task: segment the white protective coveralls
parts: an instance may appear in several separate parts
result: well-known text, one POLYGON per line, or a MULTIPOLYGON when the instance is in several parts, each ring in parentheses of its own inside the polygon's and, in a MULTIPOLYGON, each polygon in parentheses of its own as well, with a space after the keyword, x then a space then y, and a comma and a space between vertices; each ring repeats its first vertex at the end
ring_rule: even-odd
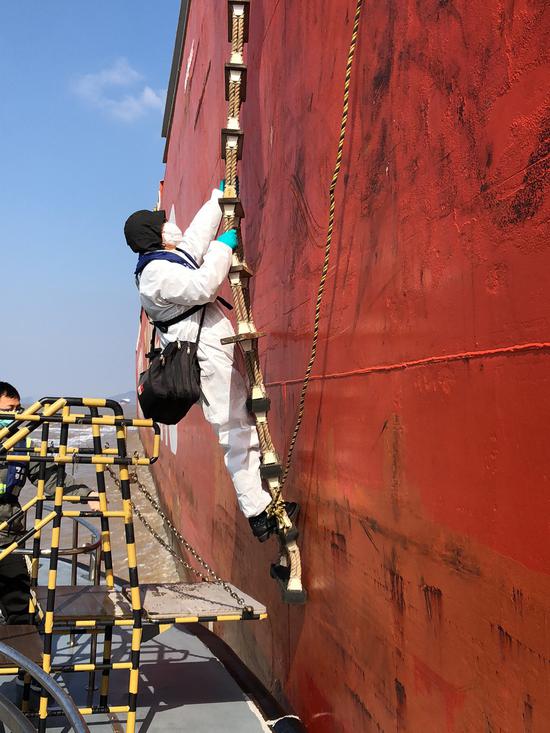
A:
MULTIPOLYGON (((266 509, 272 498, 262 487, 260 472, 260 452, 256 427, 246 407, 247 392, 243 378, 234 365, 234 344, 222 345, 220 339, 234 335, 232 324, 215 300, 220 287, 227 277, 233 253, 229 246, 214 239, 221 221, 221 211, 218 200, 223 194, 220 190, 214 190, 210 200, 201 208, 184 234, 181 248, 189 253, 197 262, 199 270, 192 270, 169 261, 155 260, 149 263, 141 273, 139 284, 140 301, 149 318, 156 321, 166 321, 197 305, 209 303, 205 311, 204 320, 197 352, 201 375, 201 387, 207 402, 201 400, 204 415, 215 431, 224 453, 224 461, 233 481, 240 507, 246 517, 256 516, 266 509)), ((165 334, 159 333, 162 348, 175 340, 196 341, 202 310, 186 319, 171 326, 165 334)))

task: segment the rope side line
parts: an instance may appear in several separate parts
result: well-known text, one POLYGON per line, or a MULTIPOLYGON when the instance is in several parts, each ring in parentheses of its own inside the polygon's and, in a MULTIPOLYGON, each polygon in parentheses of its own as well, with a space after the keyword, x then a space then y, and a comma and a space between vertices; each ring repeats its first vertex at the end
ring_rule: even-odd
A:
POLYGON ((294 450, 302 423, 305 407, 305 400, 312 370, 316 359, 321 308, 329 266, 335 216, 335 192, 340 173, 347 127, 351 79, 359 29, 363 0, 357 0, 351 40, 347 59, 344 89, 342 114, 335 166, 329 189, 329 215, 324 257, 322 270, 315 307, 313 335, 309 360, 306 369, 298 405, 296 421, 289 445, 281 482, 281 488, 284 486, 291 466, 294 450))

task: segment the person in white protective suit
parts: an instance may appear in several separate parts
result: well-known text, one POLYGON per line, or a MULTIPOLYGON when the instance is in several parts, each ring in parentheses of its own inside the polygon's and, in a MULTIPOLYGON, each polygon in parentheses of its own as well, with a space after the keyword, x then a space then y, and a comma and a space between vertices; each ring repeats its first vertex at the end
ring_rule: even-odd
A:
MULTIPOLYGON (((124 230, 128 245, 148 261, 137 277, 141 304, 151 321, 169 321, 197 306, 207 304, 197 352, 203 398, 201 402, 204 415, 215 431, 224 453, 224 461, 233 482, 241 510, 248 519, 255 536, 262 542, 277 530, 277 520, 266 511, 272 497, 262 486, 260 474, 260 455, 258 435, 254 422, 246 407, 247 393, 243 378, 234 365, 234 344, 221 344, 222 339, 235 335, 232 324, 216 300, 218 291, 229 273, 233 250, 237 245, 236 230, 231 230, 215 238, 222 217, 218 200, 224 194, 216 188, 208 202, 204 204, 184 233, 174 223, 166 222, 165 211, 137 211, 127 220, 124 230), (184 260, 183 266, 173 260, 174 255, 184 260), (170 259, 163 259, 162 252, 168 252, 170 259)), ((176 340, 196 341, 203 309, 168 327, 160 336, 161 348, 176 340)), ((299 507, 293 502, 285 502, 287 515, 292 517, 299 507)))

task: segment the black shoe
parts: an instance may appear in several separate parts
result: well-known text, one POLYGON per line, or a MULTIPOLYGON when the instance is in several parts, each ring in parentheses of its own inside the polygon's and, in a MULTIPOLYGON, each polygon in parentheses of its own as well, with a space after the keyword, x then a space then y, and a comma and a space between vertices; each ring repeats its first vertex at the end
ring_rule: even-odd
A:
MULTIPOLYGON (((260 542, 264 542, 269 539, 269 537, 277 531, 278 527, 276 518, 267 514, 266 510, 254 517, 250 517, 248 520, 254 535, 260 542)), ((299 505, 295 502, 284 502, 287 515, 291 519, 296 515, 299 509, 299 505)))
POLYGON ((293 519, 297 514, 299 510, 299 504, 296 502, 287 502, 289 501, 283 503, 285 503, 285 509, 289 519, 293 519))

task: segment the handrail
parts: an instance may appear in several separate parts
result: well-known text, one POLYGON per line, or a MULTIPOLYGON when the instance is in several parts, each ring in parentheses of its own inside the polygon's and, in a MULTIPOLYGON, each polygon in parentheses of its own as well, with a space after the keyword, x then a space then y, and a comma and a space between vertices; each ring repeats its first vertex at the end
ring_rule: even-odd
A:
MULTIPOLYGON (((83 554, 88 554, 99 548, 101 544, 100 531, 83 517, 67 517, 76 523, 82 525, 94 538, 94 542, 90 544, 69 548, 59 548, 58 554, 61 556, 67 556, 83 554)), ((32 549, 28 548, 19 548, 13 551, 15 554, 32 555, 32 549)), ((49 556, 51 553, 51 549, 47 549, 40 552, 40 556, 49 556)), ((49 511, 53 511, 54 505, 45 502, 44 507, 49 511)))
MULTIPOLYGON (((90 555, 89 566, 89 579, 95 584, 99 583, 101 552, 101 537, 98 529, 84 518, 80 517, 69 517, 73 522, 74 529, 73 534, 73 547, 69 548, 59 548, 58 553, 59 557, 71 557, 71 584, 76 586, 77 569, 78 559, 79 555, 90 555), (93 542, 80 546, 78 544, 78 526, 81 525, 90 532, 93 542)), ((13 554, 33 556, 33 549, 22 547, 14 550, 13 554)), ((49 549, 41 549, 39 553, 39 557, 47 557, 51 556, 51 548, 49 549)), ((44 506, 49 511, 53 510, 53 506, 45 502, 44 506)))
MULTIPOLYGON (((65 548, 60 548, 58 555, 64 555, 83 554, 92 552, 100 546, 101 542, 100 530, 83 517, 68 517, 76 523, 81 525, 93 535, 94 539, 93 544, 85 545, 81 547, 65 548)), ((47 511, 51 511, 54 509, 54 505, 47 502, 45 502, 44 507, 47 511)))
POLYGON ((31 660, 5 643, 0 641, 0 654, 30 674, 32 678, 36 680, 47 693, 52 696, 59 705, 65 716, 69 724, 76 733, 89 733, 89 729, 74 702, 58 683, 39 666, 31 660))
MULTIPOLYGON (((71 556, 83 554, 89 554, 98 548, 100 544, 100 540, 96 543, 83 545, 75 548, 61 548, 57 551, 59 556, 71 556)), ((12 554, 27 555, 32 555, 32 549, 28 548, 16 548, 12 554)), ((51 549, 40 550, 40 557, 49 557, 51 554, 51 549)))

